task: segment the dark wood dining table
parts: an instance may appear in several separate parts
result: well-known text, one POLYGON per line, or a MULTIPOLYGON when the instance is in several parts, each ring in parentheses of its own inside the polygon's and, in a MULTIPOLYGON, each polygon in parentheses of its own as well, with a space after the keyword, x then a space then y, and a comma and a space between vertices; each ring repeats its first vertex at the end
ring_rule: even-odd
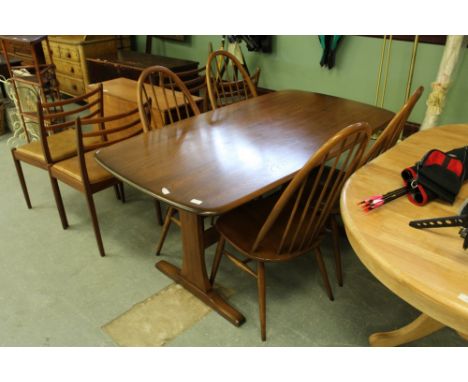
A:
POLYGON ((285 90, 271 93, 217 109, 141 135, 100 150, 96 154, 97 161, 116 177, 152 196, 177 208, 180 214, 183 248, 183 260, 181 269, 164 260, 156 264, 158 269, 184 287, 236 326, 241 325, 245 319, 243 315, 226 302, 213 288, 207 276, 204 252, 206 246, 213 243, 216 236, 213 229, 204 231, 203 217, 220 215, 274 189, 292 178, 295 174, 327 139, 345 127, 356 122, 366 121, 376 130, 385 126, 394 114, 384 109, 358 102, 321 94, 295 90, 285 90))

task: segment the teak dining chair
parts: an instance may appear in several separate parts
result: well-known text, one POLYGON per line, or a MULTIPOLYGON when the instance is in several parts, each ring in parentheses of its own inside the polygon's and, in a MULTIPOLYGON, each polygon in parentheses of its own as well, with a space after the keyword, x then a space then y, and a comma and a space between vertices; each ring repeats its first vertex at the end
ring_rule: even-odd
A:
MULTIPOLYGON (((48 171, 53 164, 65 159, 76 156, 76 141, 73 129, 75 125, 75 119, 80 115, 99 116, 103 116, 103 91, 101 86, 81 96, 66 99, 54 102, 42 103, 38 97, 36 113, 39 124, 40 140, 28 143, 11 150, 13 159, 25 200, 28 208, 32 208, 30 198, 21 164, 23 162, 42 169, 48 171)), ((52 180, 52 188, 55 195, 56 187, 56 182, 52 180)), ((62 220, 62 225, 66 228, 67 224, 62 220)))
MULTIPOLYGON (((408 100, 380 134, 374 143, 364 155, 362 159, 359 167, 369 162, 396 144, 400 138, 403 130, 408 118, 417 102, 423 93, 424 88, 421 85, 408 100)), ((336 277, 339 285, 343 287, 343 276, 341 254, 339 243, 340 237, 338 218, 340 212, 339 201, 330 215, 330 227, 332 232, 334 257, 335 259, 336 277)))
POLYGON ((268 197, 257 199, 220 216, 214 225, 220 234, 220 239, 213 263, 210 282, 214 283, 221 258, 223 254, 237 266, 257 279, 259 307, 262 340, 266 340, 266 303, 265 280, 265 263, 288 261, 313 250, 330 300, 334 299, 320 250, 320 245, 325 224, 332 209, 338 199, 343 183, 359 164, 371 134, 370 126, 366 123, 357 123, 344 129, 331 138, 314 154, 294 177, 281 194, 276 193, 268 197), (340 176, 334 177, 332 172, 324 170, 328 160, 333 162, 332 170, 341 164, 340 176), (246 258, 241 259, 225 250, 226 241, 246 258), (246 263, 250 261, 256 262, 255 270, 246 263))
MULTIPOLYGON (((154 66, 146 69, 142 72, 139 78, 137 87, 138 95, 138 104, 143 125, 146 131, 157 128, 156 124, 151 122, 158 121, 163 127, 194 115, 199 115, 200 111, 185 83, 173 72, 169 69, 161 66, 154 66), (143 105, 149 102, 152 104, 150 116, 146 114, 143 105)), ((170 226, 172 222, 180 227, 180 221, 176 218, 177 210, 173 207, 169 207, 164 220, 161 234, 155 254, 159 255, 161 251, 170 226)), ((161 220, 161 206, 159 200, 155 199, 155 203, 158 219, 161 220)))
MULTIPOLYGON (((206 74, 208 95, 210 100, 211 108, 214 109, 244 100, 257 96, 257 90, 251 78, 239 60, 235 56, 228 52, 223 50, 218 50, 211 53, 208 57, 206 68, 206 74)), ((257 81, 260 73, 258 69, 253 78, 257 81)))
MULTIPOLYGON (((55 163, 50 169, 51 178, 56 182, 58 180, 85 194, 100 255, 105 255, 94 202, 93 194, 109 187, 116 186, 119 198, 125 203, 123 184, 95 161, 94 154, 98 149, 124 140, 141 133, 143 129, 140 123, 139 110, 136 108, 128 112, 113 116, 90 118, 76 118, 76 134, 77 156, 55 163), (83 126, 98 126, 98 129, 88 129, 92 131, 84 132, 83 126), (106 126, 112 123, 112 127, 106 126), (90 144, 89 140, 93 140, 90 144)), ((57 184, 56 196, 57 204, 60 214, 66 220, 66 216, 60 191, 57 184)))

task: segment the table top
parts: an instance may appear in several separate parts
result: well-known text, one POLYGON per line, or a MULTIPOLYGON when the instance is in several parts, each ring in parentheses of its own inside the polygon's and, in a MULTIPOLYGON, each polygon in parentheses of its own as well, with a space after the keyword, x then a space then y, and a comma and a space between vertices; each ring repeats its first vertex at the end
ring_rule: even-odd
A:
POLYGON ((468 251, 462 249, 463 240, 458 234, 459 228, 415 229, 408 226, 410 220, 458 215, 462 202, 468 198, 468 184, 464 184, 453 206, 436 200, 423 207, 415 206, 404 197, 395 200, 369 213, 365 213, 357 206, 358 202, 366 197, 394 190, 402 186, 400 174, 401 170, 417 162, 430 149, 437 148, 443 151, 468 145, 468 124, 464 125, 448 125, 434 128, 416 133, 375 159, 352 175, 344 187, 341 197, 341 212, 350 242, 357 255, 367 268, 389 289, 422 312, 452 328, 468 334, 468 251))
POLYGON ((223 213, 272 189, 290 179, 328 138, 350 124, 361 121, 367 121, 374 127, 380 127, 390 120, 394 113, 376 107, 335 97, 301 91, 279 91, 221 108, 142 135, 101 150, 96 155, 97 160, 113 174, 149 194, 180 208, 202 215, 215 215, 223 213))

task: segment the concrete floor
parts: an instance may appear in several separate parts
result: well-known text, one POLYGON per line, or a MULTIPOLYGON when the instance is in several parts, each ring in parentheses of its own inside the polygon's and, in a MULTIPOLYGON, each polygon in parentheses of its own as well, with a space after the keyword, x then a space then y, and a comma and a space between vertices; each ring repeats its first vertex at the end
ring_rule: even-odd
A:
MULTIPOLYGON (((123 204, 116 200, 112 188, 96 194, 95 199, 107 257, 99 258, 84 196, 63 184, 61 188, 70 226, 66 231, 61 228, 47 174, 43 171, 24 164, 24 169, 33 208, 28 210, 24 201, 6 140, 5 134, 0 141, 0 346, 115 346, 112 340, 99 328, 140 302, 173 282, 155 268, 154 248, 160 232, 151 199, 137 190, 126 187, 127 203, 123 204)), ((260 341, 256 286, 254 280, 227 261, 222 262, 217 282, 236 291, 229 301, 246 316, 246 323, 238 329, 215 313, 211 313, 170 342, 167 346, 368 346, 367 338, 373 332, 398 328, 417 317, 418 312, 390 292, 365 269, 343 236, 342 241, 345 277, 345 287, 339 288, 335 282, 329 242, 324 244, 323 251, 335 295, 335 302, 328 301, 313 256, 301 258, 291 263, 267 265, 267 343, 260 341)), ((467 346, 465 342, 451 329, 445 329, 414 343, 410 346, 467 346)), ((170 233, 161 257, 179 265, 181 261, 180 231, 175 227, 170 233)), ((207 252, 207 263, 211 263, 214 247, 207 252)))

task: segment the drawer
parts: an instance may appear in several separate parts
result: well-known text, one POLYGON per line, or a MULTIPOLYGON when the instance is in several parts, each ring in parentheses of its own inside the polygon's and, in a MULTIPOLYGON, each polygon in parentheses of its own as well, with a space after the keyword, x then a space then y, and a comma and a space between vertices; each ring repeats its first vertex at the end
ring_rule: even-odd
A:
POLYGON ((60 73, 73 77, 75 77, 80 79, 83 77, 83 73, 80 62, 78 63, 56 59, 54 61, 56 68, 57 72, 60 73))
POLYGON ((59 83, 60 90, 65 93, 73 95, 80 95, 85 93, 85 85, 83 80, 67 76, 60 73, 56 73, 57 79, 59 83))
MULTIPOLYGON (((53 60, 57 59, 55 58, 60 58, 60 49, 59 44, 55 43, 49 42, 49 44, 52 55, 53 60)), ((47 45, 44 42, 43 44, 43 48, 46 50, 47 45)), ((49 57, 46 54, 46 56, 47 61, 49 57)))
POLYGON ((63 44, 60 48, 60 58, 65 60, 78 61, 80 60, 80 56, 79 51, 77 47, 71 47, 63 46, 63 44))

